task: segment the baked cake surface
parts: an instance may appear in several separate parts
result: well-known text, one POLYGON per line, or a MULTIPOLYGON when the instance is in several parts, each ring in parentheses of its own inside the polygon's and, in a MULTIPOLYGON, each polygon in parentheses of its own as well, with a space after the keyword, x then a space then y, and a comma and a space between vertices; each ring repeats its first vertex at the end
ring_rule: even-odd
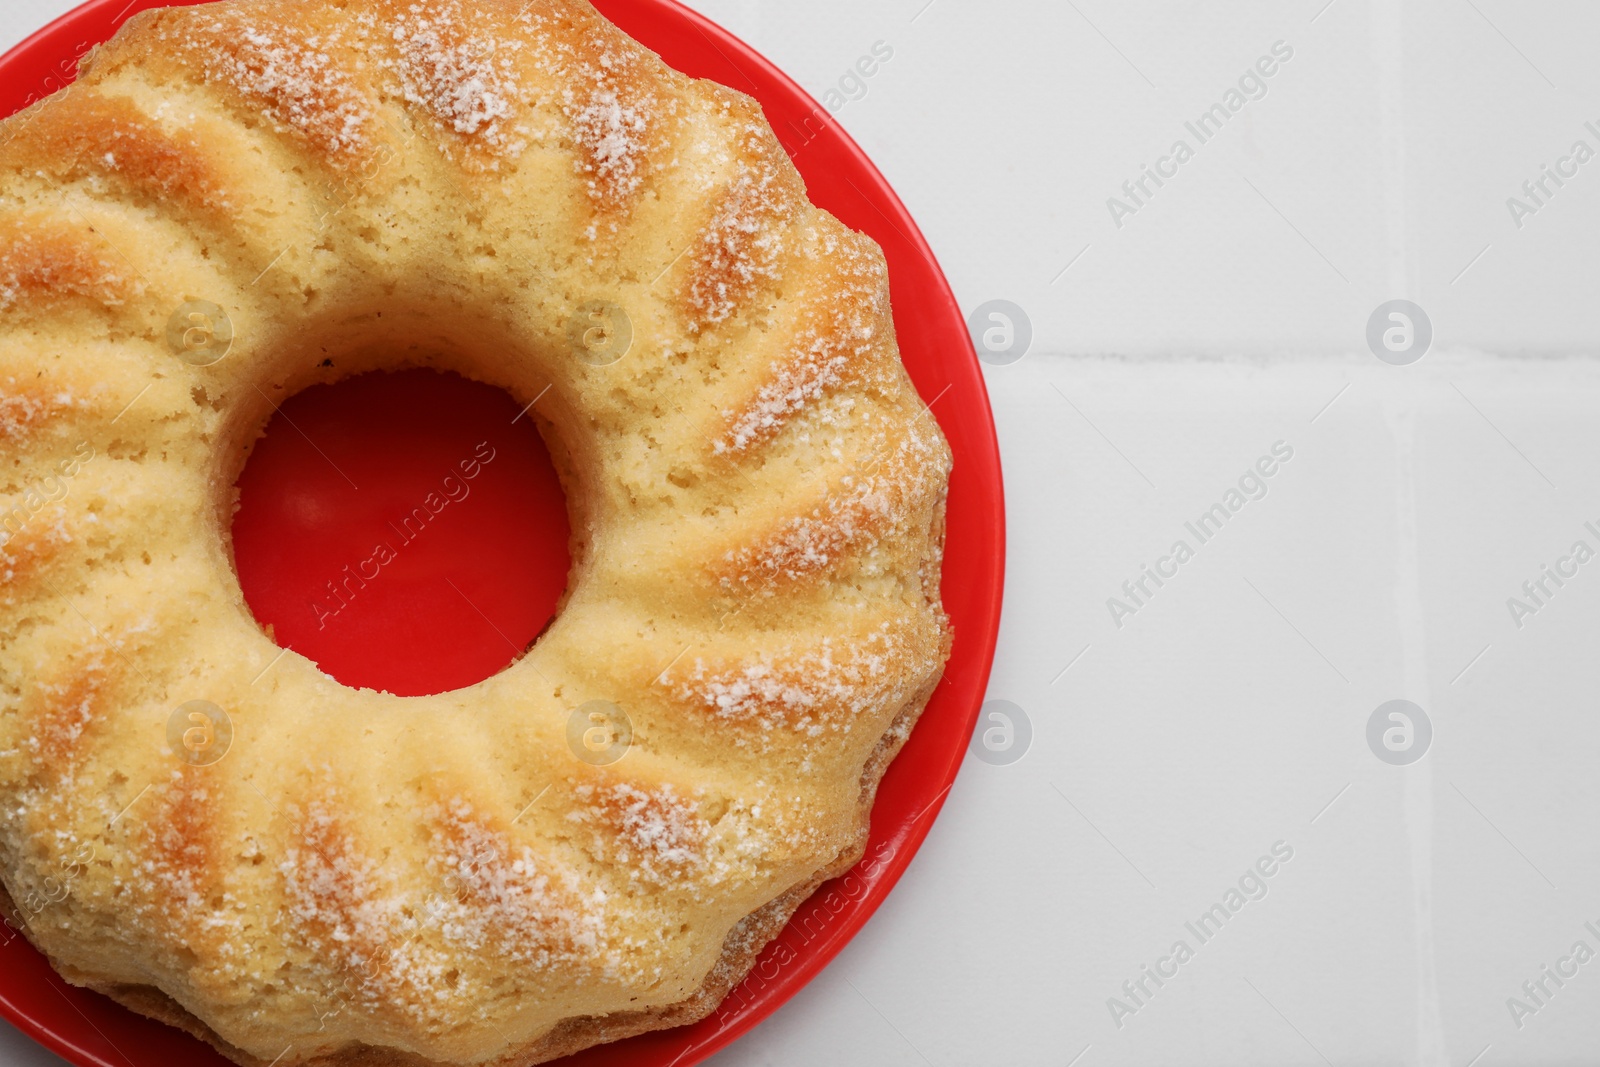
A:
POLYGON ((64 976, 201 1035, 241 1063, 528 1064, 709 1013, 814 887, 859 857, 875 787, 939 678, 951 640, 938 589, 949 450, 898 359, 882 253, 807 201, 803 183, 750 98, 677 73, 579 1, 226 0, 141 14, 85 61, 77 84, 0 124, 0 871, 16 922, 64 976), (456 693, 405 698, 342 686, 262 631, 240 595, 227 536, 237 473, 275 405, 309 384, 402 365, 449 369, 508 389, 540 420, 573 510, 573 573, 557 620, 504 672, 456 693), (589 714, 616 747, 575 743, 589 714), (226 726, 176 713, 197 703, 222 710, 226 726))

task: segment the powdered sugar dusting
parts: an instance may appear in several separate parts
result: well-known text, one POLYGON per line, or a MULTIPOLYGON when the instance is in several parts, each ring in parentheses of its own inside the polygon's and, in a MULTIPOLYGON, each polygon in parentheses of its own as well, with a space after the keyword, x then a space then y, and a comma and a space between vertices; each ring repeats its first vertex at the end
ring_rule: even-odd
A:
POLYGON ((568 814, 570 821, 602 829, 594 835, 594 847, 602 858, 628 871, 631 877, 657 883, 685 877, 705 864, 704 847, 709 828, 693 802, 678 795, 671 783, 648 789, 624 781, 597 785, 585 783, 575 787, 574 794, 584 804, 568 814))
POLYGON ((375 116, 369 98, 348 72, 354 52, 338 29, 323 35, 309 33, 291 23, 262 17, 249 9, 238 6, 218 9, 214 17, 200 24, 190 42, 191 50, 197 53, 207 78, 225 83, 243 95, 260 103, 264 114, 276 124, 289 128, 332 157, 356 157, 369 149, 368 130, 375 116))
POLYGON ((68 776, 86 731, 99 713, 108 678, 108 646, 98 641, 72 669, 61 676, 35 680, 33 687, 33 697, 38 707, 33 733, 23 740, 23 746, 39 769, 53 776, 68 776))
POLYGON ((190 979, 200 984, 227 983, 245 978, 252 968, 249 953, 238 940, 244 916, 226 884, 225 869, 218 863, 217 844, 222 781, 200 767, 174 770, 142 800, 141 816, 130 827, 138 848, 129 852, 131 863, 118 901, 175 956, 178 945, 191 952, 190 979))
POLYGON ((535 68, 555 87, 552 96, 566 121, 565 134, 576 151, 572 167, 583 178, 588 200, 597 213, 611 214, 611 219, 593 218, 583 232, 590 241, 598 238, 603 224, 613 233, 652 171, 652 158, 665 139, 666 119, 678 111, 678 92, 660 91, 673 75, 652 55, 585 4, 566 5, 526 5, 516 20, 528 26, 535 51, 535 68))
POLYGON ((949 473, 949 454, 936 430, 921 430, 914 425, 895 432, 897 439, 881 433, 877 444, 829 493, 822 502, 803 515, 786 517, 774 532, 756 542, 727 551, 723 559, 721 582, 724 587, 768 587, 783 580, 798 580, 826 571, 852 550, 866 551, 905 526, 912 515, 941 492, 949 473))
POLYGON ((424 923, 437 926, 446 940, 475 953, 493 952, 505 958, 542 969, 559 962, 585 969, 604 960, 606 895, 599 887, 585 892, 573 872, 490 827, 486 820, 465 800, 455 799, 429 812, 434 828, 435 873, 441 875, 447 892, 430 900, 424 911, 424 923))
POLYGON ((40 391, 23 389, 14 377, 7 377, 4 392, 0 392, 0 438, 16 441, 38 428, 64 415, 87 406, 85 402, 70 391, 61 389, 40 391))
POLYGON ((453 1, 442 4, 412 4, 390 29, 399 51, 398 68, 406 101, 426 108, 448 128, 515 159, 526 147, 526 132, 514 123, 513 116, 525 101, 517 71, 517 54, 525 48, 523 40, 466 32, 460 4, 453 1))
POLYGON ((642 160, 649 146, 650 119, 647 107, 624 101, 614 88, 596 85, 582 102, 570 89, 564 95, 564 105, 585 158, 578 166, 588 177, 588 190, 592 199, 603 204, 619 204, 631 198, 642 185, 642 160))
MULTIPOLYGON (((828 241, 818 250, 828 253, 836 268, 823 274, 830 286, 826 296, 814 297, 784 359, 769 364, 770 377, 742 409, 725 413, 730 425, 712 444, 714 454, 740 453, 775 436, 794 415, 844 382, 865 373, 874 356, 893 355, 883 344, 891 336, 886 279, 879 262, 867 253, 868 238, 850 233, 844 242, 828 241)), ((877 362, 886 368, 887 358, 877 362)))
POLYGON ((45 223, 18 220, 0 235, 0 312, 9 311, 28 297, 54 304, 65 298, 84 297, 112 306, 120 304, 128 290, 139 291, 143 287, 130 281, 122 267, 87 247, 85 238, 45 223))
POLYGON ((174 201, 214 212, 226 211, 231 207, 229 189, 220 179, 205 145, 189 130, 167 130, 154 122, 130 99, 90 90, 75 92, 73 107, 46 108, 7 146, 7 156, 68 181, 87 175, 97 196, 101 192, 98 180, 103 175, 116 176, 120 181, 174 201))
POLYGON ((402 1011, 412 1017, 459 1027, 465 1004, 483 1006, 508 962, 535 974, 558 969, 566 981, 581 984, 592 978, 613 977, 623 969, 622 958, 606 940, 615 909, 599 887, 586 887, 572 869, 518 841, 469 801, 458 798, 433 804, 422 815, 431 837, 425 878, 393 876, 360 851, 340 823, 333 801, 314 801, 299 814, 300 832, 280 867, 286 888, 287 919, 295 932, 340 973, 353 1005, 367 1013, 402 1011))
POLYGON ((427 1015, 436 999, 427 992, 438 985, 447 969, 444 956, 426 949, 419 941, 398 937, 405 923, 402 896, 383 878, 377 864, 356 849, 329 803, 317 799, 299 813, 300 833, 293 839, 279 868, 285 883, 287 917, 297 935, 340 973, 355 1005, 368 1012, 397 1008, 414 1015, 427 1015))
MULTIPOLYGON (((6 604, 14 603, 22 581, 36 573, 41 566, 74 540, 65 508, 57 504, 48 505, 37 511, 26 510, 28 497, 6 512, 6 525, 0 532, 0 596, 6 604), (19 513, 25 515, 24 525, 14 527, 12 521, 19 513)), ((29 489, 30 496, 38 491, 29 489)))
POLYGON ((212 910, 207 901, 217 871, 209 847, 215 819, 213 792, 199 770, 175 770, 164 784, 156 817, 146 825, 147 843, 135 872, 149 879, 156 890, 150 897, 165 919, 186 923, 212 910))
POLYGON ((784 729, 819 737, 824 731, 849 732, 857 718, 900 704, 938 668, 942 655, 939 626, 928 627, 919 619, 916 627, 892 627, 887 621, 865 636, 848 642, 825 638, 819 645, 800 651, 763 652, 750 660, 731 666, 698 658, 680 675, 669 677, 666 684, 676 698, 732 724, 752 724, 764 731, 784 729))
POLYGON ((687 301, 697 327, 720 324, 733 316, 761 286, 777 280, 785 246, 784 233, 804 208, 803 193, 772 133, 763 125, 751 124, 743 129, 735 173, 698 240, 698 247, 688 283, 687 301))

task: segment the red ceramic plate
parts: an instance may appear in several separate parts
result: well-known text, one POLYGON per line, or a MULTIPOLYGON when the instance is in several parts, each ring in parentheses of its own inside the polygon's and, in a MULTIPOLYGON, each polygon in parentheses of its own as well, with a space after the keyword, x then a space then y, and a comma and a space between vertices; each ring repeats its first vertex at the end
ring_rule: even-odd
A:
MULTIPOLYGON (((743 42, 673 0, 594 0, 603 13, 682 72, 712 79, 756 97, 807 183, 813 201, 880 242, 888 259, 896 324, 907 368, 949 439, 956 460, 950 488, 943 592, 956 633, 952 660, 915 733, 881 783, 865 858, 852 872, 820 889, 762 956, 751 976, 714 1015, 700 1023, 590 1050, 563 1063, 586 1066, 688 1067, 728 1045, 791 997, 838 953, 888 895, 928 831, 959 769, 987 684, 998 627, 1004 572, 1004 515, 1000 462, 986 390, 960 309, 925 240, 897 196, 859 148, 804 91, 743 42)), ((189 1037, 63 982, 22 937, 13 935, 0 949, 0 1013, 53 1051, 84 1067, 165 1067, 174 1063, 223 1065, 223 1058, 189 1037)), ((0 115, 9 114, 71 82, 78 57, 139 11, 164 5, 158 0, 91 0, 0 57, 0 115)), ((461 585, 492 588, 496 555, 459 552, 463 530, 439 536, 461 585)), ((456 646, 438 651, 437 678, 463 670, 483 676, 494 670, 472 665, 477 646, 499 639, 465 628, 456 646)), ((503 491, 486 493, 474 522, 534 521, 503 491)), ((525 439, 505 472, 521 469, 524 488, 547 463, 525 439)), ((269 585, 275 564, 289 580, 300 563, 267 561, 252 582, 269 585)), ((367 624, 382 625, 383 603, 375 596, 365 607, 367 624)), ((355 463, 373 458, 348 434, 342 444, 355 463)), ((562 553, 552 549, 544 569, 563 567, 562 553)), ((537 610, 532 619, 508 620, 506 625, 538 626, 537 610)), ((533 590, 540 580, 537 566, 524 577, 533 590)), ((265 615, 261 594, 251 594, 252 608, 265 615)), ((427 690, 426 671, 408 684, 427 690)), ((364 669, 359 662, 334 674, 364 669)))

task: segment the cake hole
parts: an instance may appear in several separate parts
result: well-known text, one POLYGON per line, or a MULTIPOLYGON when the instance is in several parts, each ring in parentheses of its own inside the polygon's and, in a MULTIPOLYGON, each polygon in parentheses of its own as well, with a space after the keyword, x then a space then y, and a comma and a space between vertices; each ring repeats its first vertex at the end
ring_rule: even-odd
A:
POLYGON ((555 615, 570 572, 568 511, 544 438, 516 401, 503 390, 433 370, 368 373, 336 383, 315 385, 280 404, 238 479, 239 505, 232 527, 235 564, 246 602, 265 632, 345 685, 416 697, 461 689, 499 673, 524 653, 555 615))

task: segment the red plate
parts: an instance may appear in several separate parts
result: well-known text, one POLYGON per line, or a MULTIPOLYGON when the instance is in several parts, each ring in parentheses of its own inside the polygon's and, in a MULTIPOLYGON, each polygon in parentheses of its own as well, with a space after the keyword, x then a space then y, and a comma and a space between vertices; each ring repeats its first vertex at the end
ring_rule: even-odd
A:
MULTIPOLYGON (((1004 573, 1004 517, 1001 466, 985 387, 960 309, 920 231, 880 173, 818 103, 749 46, 673 0, 595 0, 599 10, 682 72, 718 81, 757 98, 806 181, 812 201, 879 241, 888 259, 895 319, 906 366, 949 439, 956 460, 950 488, 943 593, 955 630, 955 647, 945 675, 914 734, 881 783, 865 859, 852 872, 820 889, 762 956, 752 974, 713 1016, 693 1026, 654 1033, 580 1054, 564 1064, 689 1067, 718 1051, 777 1009, 830 961, 881 904, 920 846, 962 762, 987 684, 998 628, 1004 573)), ((223 1065, 224 1059, 184 1034, 122 1009, 105 998, 67 985, 19 935, 0 947, 0 1013, 55 1052, 84 1067, 163 1067, 175 1063, 223 1065)), ((135 12, 164 5, 158 0, 91 0, 0 57, 0 115, 9 114, 71 82, 78 56, 109 37, 135 12)), ((487 640, 478 632, 462 640, 487 640)))

